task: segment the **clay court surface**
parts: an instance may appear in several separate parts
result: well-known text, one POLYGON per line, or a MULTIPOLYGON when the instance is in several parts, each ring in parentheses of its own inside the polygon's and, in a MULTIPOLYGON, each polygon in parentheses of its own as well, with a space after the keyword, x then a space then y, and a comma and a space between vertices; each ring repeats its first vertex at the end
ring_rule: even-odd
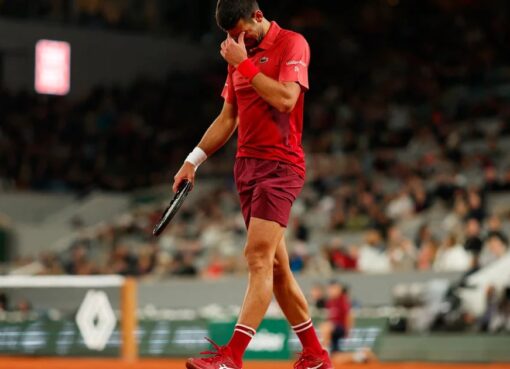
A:
MULTIPOLYGON (((0 369, 125 369, 184 369, 184 360, 144 360, 133 363, 124 363, 118 360, 86 359, 61 359, 31 358, 12 358, 0 357, 0 369)), ((510 364, 451 364, 429 363, 373 363, 369 364, 349 364, 339 365, 335 368, 343 368, 348 369, 352 368, 381 369, 471 369, 488 369, 510 369, 510 364)), ((289 362, 246 362, 243 369, 291 369, 293 364, 289 362)))

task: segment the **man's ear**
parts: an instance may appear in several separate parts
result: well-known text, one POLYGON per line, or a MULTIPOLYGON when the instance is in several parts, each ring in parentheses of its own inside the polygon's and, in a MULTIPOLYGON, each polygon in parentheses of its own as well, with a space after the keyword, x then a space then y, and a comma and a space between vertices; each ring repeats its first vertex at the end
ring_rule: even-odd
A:
POLYGON ((261 23, 264 18, 263 12, 259 9, 253 13, 253 17, 252 17, 257 23, 261 23))

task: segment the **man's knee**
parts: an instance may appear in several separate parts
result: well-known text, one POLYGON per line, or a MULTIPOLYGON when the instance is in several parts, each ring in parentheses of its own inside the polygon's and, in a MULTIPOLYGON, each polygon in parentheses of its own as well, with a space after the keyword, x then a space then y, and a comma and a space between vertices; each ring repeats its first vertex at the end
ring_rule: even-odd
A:
POLYGON ((284 264, 280 261, 277 259, 275 259, 273 265, 273 271, 274 285, 278 286, 280 285, 284 285, 288 284, 289 279, 291 271, 289 265, 284 264))
POLYGON ((274 256, 271 253, 272 247, 268 242, 264 241, 259 241, 256 243, 248 243, 245 249, 244 255, 247 262, 248 268, 251 273, 270 273, 273 269, 273 260, 274 256))

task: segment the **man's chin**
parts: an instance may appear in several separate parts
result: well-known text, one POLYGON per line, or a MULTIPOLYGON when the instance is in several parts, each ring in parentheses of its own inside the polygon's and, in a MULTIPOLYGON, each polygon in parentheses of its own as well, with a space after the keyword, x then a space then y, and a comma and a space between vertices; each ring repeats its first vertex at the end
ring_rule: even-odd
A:
POLYGON ((259 43, 257 42, 253 42, 247 43, 245 42, 246 49, 249 50, 257 48, 257 47, 259 43))

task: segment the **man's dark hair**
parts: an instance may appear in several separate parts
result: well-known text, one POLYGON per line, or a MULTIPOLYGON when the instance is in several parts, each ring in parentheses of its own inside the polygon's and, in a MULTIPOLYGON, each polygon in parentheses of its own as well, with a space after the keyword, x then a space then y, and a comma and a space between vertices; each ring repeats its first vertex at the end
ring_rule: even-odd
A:
POLYGON ((259 9, 259 6, 256 0, 218 0, 216 11, 216 20, 219 27, 226 31, 234 28, 237 24, 239 20, 244 19, 246 20, 252 18, 253 12, 259 9))

